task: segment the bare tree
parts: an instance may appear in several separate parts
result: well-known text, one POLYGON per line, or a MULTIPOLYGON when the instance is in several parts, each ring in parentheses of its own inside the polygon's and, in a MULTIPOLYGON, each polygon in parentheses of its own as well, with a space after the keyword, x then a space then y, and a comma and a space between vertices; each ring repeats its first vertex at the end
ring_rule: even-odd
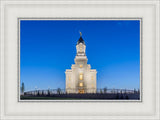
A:
POLYGON ((103 93, 101 88, 100 91, 101 95, 103 93))
POLYGON ((48 88, 48 96, 52 95, 50 94, 50 90, 48 88))
POLYGON ((21 87, 21 93, 24 94, 25 88, 24 82, 22 82, 21 87))
POLYGON ((58 95, 59 94, 61 93, 61 89, 59 87, 57 90, 58 95))
POLYGON ((136 89, 134 87, 134 93, 137 93, 136 89))
POLYGON ((107 94, 107 87, 106 87, 103 89, 105 94, 106 92, 107 94))

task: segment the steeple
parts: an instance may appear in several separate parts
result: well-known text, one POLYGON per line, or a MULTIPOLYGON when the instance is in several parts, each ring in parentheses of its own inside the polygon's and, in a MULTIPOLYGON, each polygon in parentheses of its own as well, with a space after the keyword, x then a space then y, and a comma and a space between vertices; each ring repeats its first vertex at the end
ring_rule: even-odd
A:
POLYGON ((86 46, 84 41, 82 37, 82 33, 80 31, 80 37, 78 41, 76 46, 77 52, 77 56, 85 56, 86 55, 85 52, 86 46))
POLYGON ((82 37, 82 33, 80 31, 80 37, 77 43, 77 45, 81 43, 85 45, 85 43, 82 37))

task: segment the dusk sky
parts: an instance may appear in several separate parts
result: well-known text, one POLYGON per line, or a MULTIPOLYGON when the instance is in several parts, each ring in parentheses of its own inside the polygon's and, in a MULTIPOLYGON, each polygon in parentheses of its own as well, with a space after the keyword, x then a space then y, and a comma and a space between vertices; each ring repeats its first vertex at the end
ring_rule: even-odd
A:
POLYGON ((71 69, 71 65, 74 64, 74 59, 76 55, 76 44, 80 36, 78 31, 82 31, 82 37, 86 44, 86 53, 88 60, 88 64, 90 64, 92 69, 97 69, 97 88, 101 88, 108 87, 106 88, 125 89, 140 89, 140 20, 21 20, 20 25, 20 77, 21 83, 24 82, 25 86, 25 90, 34 90, 36 86, 39 89, 56 89, 58 88, 65 89, 65 69, 71 69))

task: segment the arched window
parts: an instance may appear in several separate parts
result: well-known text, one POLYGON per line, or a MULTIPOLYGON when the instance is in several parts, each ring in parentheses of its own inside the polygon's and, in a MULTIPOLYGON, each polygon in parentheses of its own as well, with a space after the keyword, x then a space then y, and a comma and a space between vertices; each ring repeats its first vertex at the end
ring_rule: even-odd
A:
POLYGON ((81 64, 80 67, 81 68, 84 66, 81 64))
POLYGON ((69 75, 69 80, 71 80, 71 77, 69 75))
POLYGON ((79 83, 79 86, 82 87, 83 87, 83 83, 79 83))
POLYGON ((94 77, 92 75, 91 79, 94 80, 94 77))
POLYGON ((83 80, 83 73, 80 73, 79 78, 79 80, 83 80))

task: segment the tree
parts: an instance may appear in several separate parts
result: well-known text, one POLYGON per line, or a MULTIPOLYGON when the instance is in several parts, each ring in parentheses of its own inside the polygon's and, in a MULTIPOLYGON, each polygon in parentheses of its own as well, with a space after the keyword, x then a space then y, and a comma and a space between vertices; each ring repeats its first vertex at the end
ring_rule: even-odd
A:
POLYGON ((140 92, 139 88, 137 92, 140 93, 140 92))
POLYGON ((40 95, 44 96, 44 91, 42 89, 42 94, 40 95))
POLYGON ((134 93, 137 93, 136 89, 134 87, 134 93))
POLYGON ((105 87, 104 89, 104 93, 107 93, 107 88, 105 87))
POLYGON ((121 95, 122 94, 122 90, 120 90, 121 95))
POLYGON ((24 82, 22 82, 21 87, 21 93, 23 94, 25 90, 25 87, 24 82))
POLYGON ((39 89, 37 95, 38 96, 40 96, 39 89))
POLYGON ((52 95, 50 94, 50 90, 48 88, 48 96, 52 95))
POLYGON ((127 91, 125 88, 125 93, 126 95, 127 91))
POLYGON ((100 89, 100 93, 102 94, 102 89, 100 89))
POLYGON ((59 94, 61 93, 61 89, 59 87, 57 90, 58 95, 59 94))

